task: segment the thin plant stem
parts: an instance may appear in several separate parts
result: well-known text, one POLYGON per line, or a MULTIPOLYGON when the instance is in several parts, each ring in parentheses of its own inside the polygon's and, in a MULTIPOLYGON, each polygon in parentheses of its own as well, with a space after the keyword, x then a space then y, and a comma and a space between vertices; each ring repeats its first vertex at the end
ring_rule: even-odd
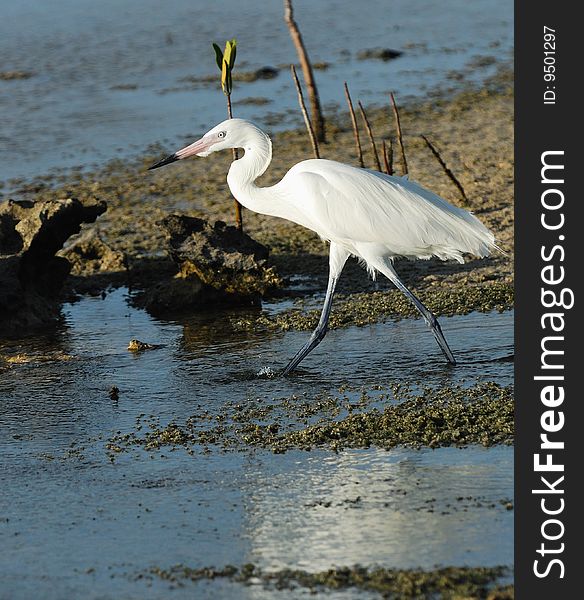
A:
POLYGON ((450 168, 445 163, 436 147, 428 140, 426 136, 420 135, 437 160, 446 174, 455 185, 459 191, 465 203, 465 204, 469 205, 469 201, 464 189, 461 183, 456 177, 450 168))
POLYGON ((294 65, 292 63, 291 68, 292 76, 296 87, 300 108, 303 115, 307 130, 309 135, 313 150, 314 157, 318 159, 320 158, 318 143, 313 129, 312 124, 305 105, 302 91, 296 72, 294 65))
POLYGON ((377 171, 381 172, 382 170, 377 150, 374 139, 373 133, 368 119, 364 109, 360 101, 358 101, 358 105, 367 130, 370 141, 372 152, 377 171))
MULTIPOLYGON (((240 203, 234 198, 235 213, 236 219, 236 225, 239 231, 243 232, 243 228, 242 207, 240 203)), ((233 118, 232 109, 231 99, 231 95, 229 93, 227 96, 227 106, 228 118, 231 119, 233 118)), ((234 148, 232 150, 233 160, 237 160, 239 158, 238 149, 234 148)))
POLYGON ((311 63, 299 29, 294 17, 293 8, 291 0, 284 0, 284 19, 289 29, 290 35, 295 46, 297 52, 305 83, 307 87, 316 137, 319 142, 326 142, 324 119, 321 108, 318 91, 315 80, 311 63))
POLYGON ((400 147, 402 159, 402 175, 408 175, 408 167, 402 133, 399 112, 394 96, 393 92, 391 92, 390 95, 391 102, 396 125, 398 140, 400 147))
POLYGON ((357 121, 347 83, 345 81, 344 84, 345 94, 350 113, 354 136, 358 162, 360 167, 364 168, 363 154, 361 145, 359 131, 357 121))

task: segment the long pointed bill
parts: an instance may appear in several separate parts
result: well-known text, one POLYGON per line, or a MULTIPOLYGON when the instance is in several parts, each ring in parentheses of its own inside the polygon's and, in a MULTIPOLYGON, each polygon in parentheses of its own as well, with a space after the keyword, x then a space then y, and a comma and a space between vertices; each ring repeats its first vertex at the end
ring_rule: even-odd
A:
POLYGON ((211 137, 204 137, 199 140, 159 161, 148 168, 148 170, 152 170, 191 156, 200 155, 206 156, 209 149, 217 140, 216 140, 211 137))

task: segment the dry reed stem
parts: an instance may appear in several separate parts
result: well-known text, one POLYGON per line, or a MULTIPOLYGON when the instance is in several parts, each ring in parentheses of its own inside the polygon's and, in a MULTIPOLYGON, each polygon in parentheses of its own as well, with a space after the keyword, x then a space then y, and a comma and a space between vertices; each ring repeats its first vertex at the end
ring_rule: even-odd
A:
POLYGON ((383 140, 383 155, 385 168, 387 175, 393 175, 393 144, 391 139, 388 139, 388 147, 386 144, 385 140, 383 140))
POLYGON ((396 125, 398 140, 400 147, 402 159, 402 175, 408 175, 408 167, 403 139, 399 114, 399 112, 394 96, 393 92, 390 92, 390 97, 392 105, 396 125))
POLYGON ((346 81, 344 84, 345 94, 350 113, 354 136, 357 153, 357 157, 360 167, 364 169, 364 165, 362 149, 360 141, 359 131, 355 113, 348 87, 346 81))
POLYGON ((304 101, 302 90, 298 79, 294 65, 291 65, 291 71, 298 95, 298 99, 311 142, 315 159, 316 158, 319 160, 320 156, 318 144, 309 115, 308 115, 304 101))
POLYGON ((311 63, 309 58, 299 29, 293 15, 293 9, 291 0, 284 0, 284 19, 289 29, 290 34, 298 55, 305 82, 307 87, 309 99, 311 106, 312 118, 314 122, 316 137, 319 142, 326 142, 324 119, 321 108, 318 91, 314 77, 311 63))
POLYGON ((373 155, 376 167, 377 170, 381 172, 382 170, 377 150, 374 139, 372 130, 368 119, 364 109, 360 101, 358 101, 358 105, 368 133, 371 145, 373 155))
POLYGON ((420 135, 426 144, 440 164, 446 174, 451 180, 455 185, 460 192, 465 204, 469 204, 468 198, 462 185, 451 170, 446 164, 442 158, 439 152, 432 143, 428 140, 426 136, 420 135))
MULTIPOLYGON (((243 233, 243 228, 242 207, 240 203, 234 198, 235 213, 237 229, 243 233)), ((229 119, 233 119, 232 111, 232 107, 230 93, 227 96, 227 110, 229 119)), ((232 149, 233 160, 237 160, 239 157, 237 148, 232 149)))

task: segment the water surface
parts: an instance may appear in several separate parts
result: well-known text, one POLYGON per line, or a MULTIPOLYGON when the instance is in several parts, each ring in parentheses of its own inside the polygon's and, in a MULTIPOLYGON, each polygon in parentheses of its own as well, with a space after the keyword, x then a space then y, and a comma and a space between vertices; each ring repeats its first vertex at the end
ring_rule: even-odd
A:
MULTIPOLYGON (((196 450, 192 456, 181 449, 149 453, 138 448, 109 461, 105 446, 110 435, 135 429, 137 416, 144 414, 179 423, 204 410, 217 414, 226 403, 296 395, 304 401, 322 393, 336 393, 343 383, 366 389, 396 381, 431 381, 433 385, 472 384, 484 379, 506 384, 512 382, 512 362, 497 359, 513 354, 512 313, 475 314, 441 319, 443 330, 460 361, 458 368, 448 368, 424 323, 410 319, 367 327, 332 331, 294 377, 263 379, 252 376, 262 367, 281 368, 306 337, 307 332, 243 333, 230 330, 225 314, 199 315, 183 321, 158 321, 127 304, 126 290, 120 289, 103 298, 86 298, 65 308, 66 324, 50 336, 25 340, 1 351, 21 354, 23 360, 0 373, 0 451, 2 458, 0 500, 0 598, 32 598, 42 589, 42 598, 161 598, 193 598, 193 584, 170 591, 165 582, 136 580, 136 575, 153 566, 168 567, 181 562, 193 567, 255 564, 268 571, 288 567, 315 571, 358 563, 401 568, 443 565, 469 566, 512 565, 513 556, 513 513, 504 505, 513 495, 513 451, 510 447, 422 450, 407 449, 291 452, 196 450), (162 346, 137 356, 124 349, 132 337, 162 346), (109 399, 108 390, 114 384, 121 390, 118 402, 109 399)), ((217 581, 196 584, 197 598, 280 598, 281 592, 217 581)), ((304 597, 308 592, 298 591, 285 597, 304 597)))
MULTIPOLYGON (((152 143, 163 142, 168 150, 206 131, 225 118, 225 99, 217 85, 188 83, 186 77, 203 77, 217 72, 210 43, 238 37, 238 70, 254 70, 267 65, 284 67, 275 79, 236 84, 233 96, 235 115, 253 119, 269 131, 301 123, 296 97, 286 65, 298 59, 283 20, 282 2, 260 2, 248 0, 225 0, 221 2, 137 0, 58 0, 50 3, 43 0, 0 0, 0 71, 18 70, 34 74, 28 79, 0 81, 0 180, 41 175, 53 168, 101 162, 119 156, 141 153, 152 143), (261 106, 240 102, 261 96, 270 102, 261 106)), ((368 1, 366 10, 357 2, 295 0, 295 13, 312 60, 330 63, 329 69, 315 72, 323 105, 329 110, 344 103, 342 82, 348 80, 355 100, 386 104, 388 90, 395 90, 401 102, 408 96, 426 96, 433 87, 453 84, 448 74, 465 69, 477 56, 489 56, 497 60, 510 61, 513 31, 513 6, 506 0, 472 3, 462 0, 368 1), (396 48, 405 54, 393 61, 357 60, 358 51, 374 47, 396 48)), ((495 66, 488 63, 466 72, 468 80, 477 81, 493 73, 495 66)))

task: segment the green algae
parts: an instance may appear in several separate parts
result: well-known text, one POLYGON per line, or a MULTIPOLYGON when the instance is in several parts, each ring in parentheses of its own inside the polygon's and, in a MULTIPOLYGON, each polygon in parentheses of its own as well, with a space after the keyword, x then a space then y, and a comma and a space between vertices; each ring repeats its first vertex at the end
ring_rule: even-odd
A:
POLYGON ((359 590, 377 593, 384 599, 429 599, 459 600, 466 599, 505 600, 514 598, 513 585, 500 586, 496 584, 501 578, 509 575, 509 569, 503 566, 489 567, 446 567, 429 570, 374 567, 369 568, 358 565, 351 567, 338 567, 315 573, 297 569, 283 569, 276 571, 265 571, 253 564, 246 564, 239 568, 232 565, 217 569, 213 567, 193 568, 180 564, 167 569, 153 567, 136 578, 156 578, 178 585, 205 580, 225 579, 246 585, 261 584, 265 587, 282 591, 304 588, 314 593, 327 590, 359 590))
POLYGON ((473 443, 488 446, 513 443, 513 406, 510 389, 492 385, 478 386, 470 391, 459 388, 447 388, 437 391, 428 389, 423 395, 406 400, 396 405, 387 405, 383 410, 375 409, 369 412, 351 414, 341 420, 316 424, 300 430, 278 434, 268 427, 250 425, 244 433, 244 441, 250 445, 270 448, 275 452, 282 452, 294 448, 308 450, 315 447, 327 447, 336 451, 346 448, 367 448, 372 446, 387 449, 399 446, 414 447, 466 446, 473 443))
MULTIPOLYGON (((512 310, 514 303, 514 287, 505 283, 493 282, 488 285, 479 285, 457 289, 454 294, 451 288, 428 288, 416 291, 422 301, 436 316, 447 316, 467 314, 473 311, 486 312, 512 310)), ((337 297, 329 322, 329 328, 334 329, 353 325, 363 326, 383 321, 389 318, 420 317, 419 313, 404 295, 397 290, 379 292, 365 292, 337 297)), ((231 320, 235 330, 254 330, 260 327, 270 330, 286 331, 291 330, 311 330, 316 327, 320 314, 320 309, 305 311, 295 309, 288 309, 274 316, 262 314, 255 318, 244 319, 240 318, 231 320)))
POLYGON ((181 447, 192 453, 196 450, 209 451, 213 448, 224 450, 268 449, 275 453, 281 453, 294 449, 308 450, 322 448, 337 452, 347 448, 442 447, 449 446, 462 447, 477 444, 487 447, 499 444, 512 444, 514 439, 514 411, 513 388, 488 382, 469 387, 424 388, 420 391, 397 385, 374 396, 374 390, 363 392, 357 401, 350 401, 347 396, 324 394, 313 399, 296 397, 266 400, 250 400, 248 404, 226 403, 218 414, 202 409, 181 424, 173 422, 163 425, 155 416, 146 421, 139 420, 135 431, 113 435, 106 445, 110 458, 135 446, 149 451, 181 447))

